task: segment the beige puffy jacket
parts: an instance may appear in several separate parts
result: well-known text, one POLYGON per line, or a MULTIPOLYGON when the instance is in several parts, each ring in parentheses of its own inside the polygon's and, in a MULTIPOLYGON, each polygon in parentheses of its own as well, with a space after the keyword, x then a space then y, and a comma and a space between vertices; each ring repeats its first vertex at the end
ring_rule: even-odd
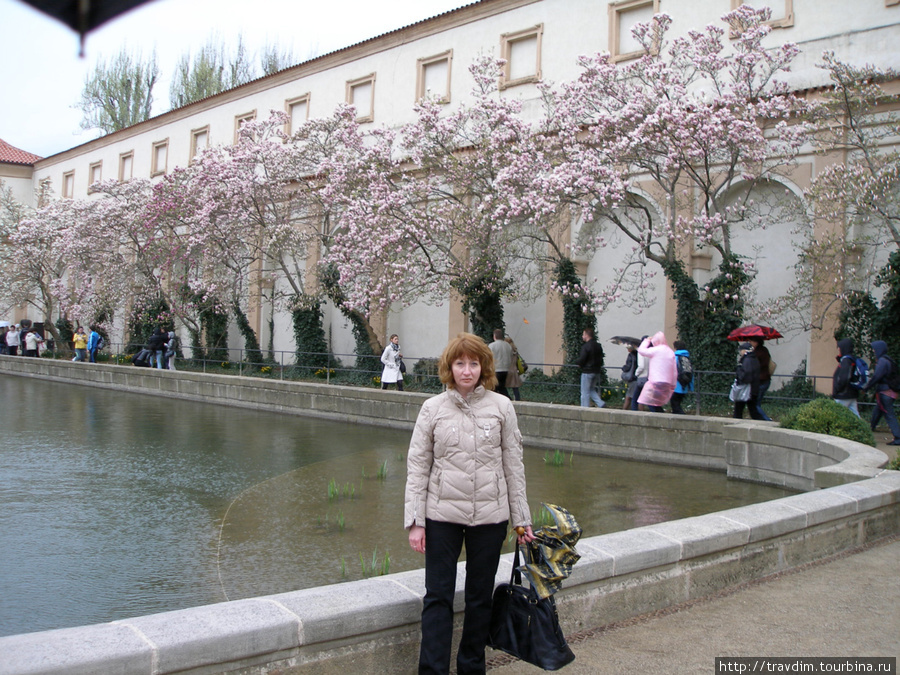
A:
POLYGON ((521 438, 513 405, 508 398, 478 386, 467 401, 453 388, 426 401, 419 413, 409 448, 404 523, 407 529, 414 524, 425 527, 425 519, 468 525, 494 524, 509 520, 512 527, 531 525, 531 519, 527 501, 521 438))

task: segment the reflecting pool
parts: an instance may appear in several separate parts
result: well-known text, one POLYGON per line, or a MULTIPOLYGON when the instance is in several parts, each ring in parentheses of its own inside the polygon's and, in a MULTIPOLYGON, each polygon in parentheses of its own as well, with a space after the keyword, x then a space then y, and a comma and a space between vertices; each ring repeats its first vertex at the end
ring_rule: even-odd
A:
MULTIPOLYGON (((0 378, 0 584, 0 635, 104 622, 128 617, 356 579, 387 568, 394 573, 423 566, 423 558, 409 550, 402 524, 405 455, 410 433, 15 377, 0 378)), ((545 463, 544 451, 526 450, 529 503, 537 514, 541 502, 558 503, 574 513, 588 536, 783 497, 788 491, 727 480, 724 474, 618 460, 567 455, 561 467, 545 463)))

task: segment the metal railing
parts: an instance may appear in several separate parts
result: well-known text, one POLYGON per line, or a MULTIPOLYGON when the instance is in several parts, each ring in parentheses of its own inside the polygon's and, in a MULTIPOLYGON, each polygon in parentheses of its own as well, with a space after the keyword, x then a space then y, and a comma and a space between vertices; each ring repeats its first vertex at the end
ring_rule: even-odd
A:
MULTIPOLYGON (((176 359, 177 370, 290 380, 323 381, 327 384, 379 387, 382 370, 380 355, 360 356, 354 354, 234 349, 220 348, 203 357, 190 356, 191 348, 183 348, 176 359)), ((554 403, 578 405, 580 400, 580 369, 574 364, 545 363, 530 363, 528 372, 522 375, 521 399, 554 403), (565 376, 559 376, 562 370, 568 371, 565 376)), ((686 393, 682 402, 684 407, 695 414, 723 414, 731 409, 726 382, 730 384, 734 372, 694 370, 693 390, 686 393)), ((787 375, 773 374, 771 386, 762 406, 783 409, 801 404, 814 398, 820 381, 826 380, 829 389, 832 375, 787 375)), ((443 387, 437 374, 437 357, 403 356, 408 370, 404 375, 405 390, 438 393, 443 387)), ((622 367, 611 366, 606 368, 607 382, 600 387, 601 394, 611 406, 621 405, 627 385, 618 378, 622 367)), ((144 345, 112 343, 99 353, 98 361, 128 365, 144 345)), ((59 358, 72 353, 48 350, 43 356, 59 358)), ((870 405, 861 400, 860 409, 870 405)))

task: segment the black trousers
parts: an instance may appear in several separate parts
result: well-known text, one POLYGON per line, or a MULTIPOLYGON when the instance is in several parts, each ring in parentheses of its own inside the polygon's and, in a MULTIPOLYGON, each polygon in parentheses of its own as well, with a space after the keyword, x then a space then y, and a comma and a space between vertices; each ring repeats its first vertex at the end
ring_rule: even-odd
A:
POLYGON ((498 382, 496 391, 501 394, 507 397, 507 398, 511 398, 507 388, 506 383, 508 371, 497 371, 495 372, 498 382))
POLYGON ((423 674, 449 674, 453 625, 453 601, 456 583, 456 567, 464 542, 466 551, 465 610, 462 635, 457 656, 457 671, 459 675, 485 673, 485 650, 490 624, 493 588, 501 550, 508 527, 507 521, 496 524, 473 526, 426 520, 426 549, 425 594, 422 615, 422 638, 418 673, 423 674))

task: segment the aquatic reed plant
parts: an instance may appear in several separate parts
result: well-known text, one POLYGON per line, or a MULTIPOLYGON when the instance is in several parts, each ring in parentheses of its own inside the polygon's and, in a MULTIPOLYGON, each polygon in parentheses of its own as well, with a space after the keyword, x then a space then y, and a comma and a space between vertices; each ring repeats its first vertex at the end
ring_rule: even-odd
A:
POLYGON ((384 460, 377 472, 377 478, 382 481, 386 480, 387 474, 387 460, 384 460))

